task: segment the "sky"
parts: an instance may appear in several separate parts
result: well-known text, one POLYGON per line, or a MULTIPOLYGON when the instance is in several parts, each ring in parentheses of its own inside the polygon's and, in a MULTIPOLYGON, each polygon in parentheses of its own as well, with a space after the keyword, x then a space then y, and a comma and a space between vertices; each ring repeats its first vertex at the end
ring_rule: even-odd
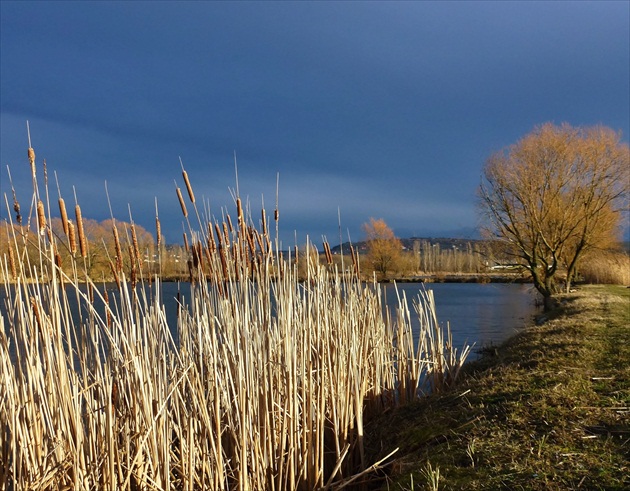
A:
POLYGON ((75 192, 85 217, 102 220, 110 217, 106 186, 115 218, 128 221, 130 209, 134 221, 154 233, 155 199, 167 243, 181 242, 184 222, 174 188, 184 188, 179 158, 189 174, 200 210, 220 220, 226 210, 234 216, 236 190, 257 222, 262 206, 271 216, 278 200, 280 239, 285 247, 326 238, 331 244, 364 238, 361 226, 371 217, 384 219, 399 237, 476 237, 479 218, 476 195, 484 163, 492 153, 516 142, 543 122, 578 126, 605 125, 621 132, 626 143, 630 132, 630 2, 432 1, 404 2, 110 2, 0 1, 0 162, 1 220, 8 219, 4 196, 12 202, 7 166, 24 211, 32 195, 27 154, 27 120, 41 175, 42 161, 46 159, 53 203, 58 195, 52 172, 56 172, 65 203, 74 203, 75 192))

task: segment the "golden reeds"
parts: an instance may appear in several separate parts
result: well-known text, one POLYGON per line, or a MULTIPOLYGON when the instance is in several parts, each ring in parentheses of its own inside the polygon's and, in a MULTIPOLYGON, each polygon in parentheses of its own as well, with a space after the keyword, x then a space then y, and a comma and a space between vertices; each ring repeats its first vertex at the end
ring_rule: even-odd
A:
MULTIPOLYGON (((421 332, 412 332, 410 309, 404 295, 393 316, 386 313, 380 284, 362 284, 356 275, 320 265, 312 244, 300 252, 305 282, 300 281, 297 262, 291 264, 271 249, 264 211, 259 232, 237 200, 238 230, 230 229, 229 213, 222 222, 201 224, 208 235, 189 228, 184 232, 190 291, 177 293, 177 319, 174 325, 167 319, 160 278, 150 285, 139 273, 141 258, 134 224, 127 246, 131 268, 128 283, 120 265, 108 259, 117 288, 110 293, 96 287, 86 262, 70 258, 73 274, 67 287, 55 282, 25 280, 31 277, 41 278, 62 264, 53 242, 41 244, 39 265, 32 267, 27 255, 13 250, 20 243, 15 236, 0 274, 0 281, 17 280, 17 287, 6 291, 9 316, 0 313, 0 366, 4 374, 0 399, 1 449, 8 462, 0 463, 0 487, 29 490, 33 489, 270 490, 340 489, 374 470, 363 449, 364 428, 373 416, 452 382, 467 352, 456 354, 449 336, 437 323, 432 296, 419 296, 416 307, 421 332), (80 286, 77 272, 82 267, 88 288, 80 286), (31 272, 43 268, 41 277, 31 272)), ((80 207, 75 208, 78 240, 84 259, 88 252, 80 207)), ((67 235, 73 255, 78 247, 74 223, 67 219, 67 235)), ((122 261, 121 245, 114 222, 115 262, 122 261)), ((323 242, 328 264, 333 264, 329 243, 323 242)), ((156 212, 156 237, 161 236, 156 212)))

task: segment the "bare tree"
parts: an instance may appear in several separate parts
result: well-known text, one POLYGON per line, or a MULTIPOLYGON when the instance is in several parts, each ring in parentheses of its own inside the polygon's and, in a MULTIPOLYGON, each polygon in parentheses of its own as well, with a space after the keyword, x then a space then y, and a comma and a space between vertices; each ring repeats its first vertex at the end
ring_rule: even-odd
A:
POLYGON ((570 288, 571 280, 581 259, 591 251, 607 248, 616 241, 623 212, 627 209, 630 161, 628 144, 621 142, 619 134, 606 127, 574 128, 567 124, 558 126, 548 123, 539 127, 515 144, 491 156, 486 163, 480 193, 482 207, 488 219, 486 231, 490 236, 503 240, 514 259, 531 273, 535 287, 542 295, 547 309, 553 305, 552 296, 558 292, 557 275, 561 268, 566 274, 566 290, 570 288))

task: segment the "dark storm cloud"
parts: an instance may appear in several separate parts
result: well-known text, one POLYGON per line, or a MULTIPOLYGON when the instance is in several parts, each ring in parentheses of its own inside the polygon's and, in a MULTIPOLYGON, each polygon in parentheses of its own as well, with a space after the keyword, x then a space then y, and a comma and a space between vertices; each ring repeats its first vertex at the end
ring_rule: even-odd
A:
MULTIPOLYGON (((242 194, 249 196, 255 213, 264 195, 265 207, 273 209, 278 172, 285 241, 294 242, 294 230, 313 238, 338 236, 337 214, 340 209, 344 228, 360 239, 360 225, 371 216, 382 217, 397 230, 419 234, 458 230, 468 234, 475 225, 474 195, 483 162, 490 153, 513 142, 544 121, 581 125, 604 124, 629 134, 629 5, 624 2, 113 2, 1 2, 1 164, 10 165, 16 181, 26 158, 25 120, 30 120, 36 153, 59 171, 65 195, 74 183, 91 216, 105 218, 104 180, 122 215, 130 202, 136 219, 151 227, 155 195, 169 237, 178 240, 182 228, 174 192, 174 180, 180 180, 178 156, 182 157, 200 195, 207 196, 213 211, 232 204, 228 187, 235 187, 233 153, 237 152, 242 194)), ((3 172, 2 193, 8 191, 3 172)))

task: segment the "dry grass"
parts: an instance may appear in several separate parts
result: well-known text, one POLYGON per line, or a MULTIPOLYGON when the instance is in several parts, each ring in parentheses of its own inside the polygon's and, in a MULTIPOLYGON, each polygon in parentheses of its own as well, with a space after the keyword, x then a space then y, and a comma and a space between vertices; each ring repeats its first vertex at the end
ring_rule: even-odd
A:
POLYGON ((630 285, 630 257, 628 253, 620 252, 612 252, 602 252, 585 260, 580 272, 585 282, 595 284, 630 285))
POLYGON ((381 483, 384 490, 435 489, 425 472, 429 465, 440 471, 439 489, 504 490, 626 490, 630 485, 630 290, 622 287, 598 287, 590 286, 563 298, 562 306, 543 325, 530 328, 500 347, 488 351, 485 357, 466 366, 464 375, 454 389, 396 410, 387 416, 373 420, 366 430, 368 454, 374 458, 394 446, 401 448, 381 483))
MULTIPOLYGON (((371 478, 383 458, 369 459, 364 446, 365 427, 375 416, 452 384, 468 352, 457 352, 437 322, 431 293, 416 298, 415 309, 422 325, 419 344, 414 346, 409 302, 402 296, 395 312, 386 312, 379 284, 362 284, 356 276, 313 261, 310 244, 304 254, 306 264, 283 257, 268 234, 264 211, 260 229, 242 211, 237 197, 237 226, 233 227, 228 214, 220 223, 212 217, 200 218, 188 176, 183 174, 199 226, 193 228, 180 189, 175 188, 191 237, 188 265, 192 286, 190 298, 182 298, 176 327, 167 323, 159 277, 146 278, 138 264, 134 235, 116 249, 118 257, 110 259, 117 285, 100 285, 88 275, 80 206, 75 207, 80 256, 76 257, 76 238, 70 221, 66 239, 50 234, 51 208, 45 204, 47 222, 37 221, 47 232, 33 234, 25 224, 6 223, 11 244, 0 261, 0 279, 4 284, 5 305, 0 317, 0 488, 13 490, 104 489, 176 490, 253 490, 342 489, 371 478), (72 250, 72 274, 66 274, 55 261, 55 251, 67 244, 72 250), (40 252, 32 261, 26 252, 29 243, 40 252), (120 261, 126 249, 129 256, 126 270, 120 261), (300 268, 306 281, 297 281, 300 268)), ((39 194, 33 163, 34 196, 39 194)))

